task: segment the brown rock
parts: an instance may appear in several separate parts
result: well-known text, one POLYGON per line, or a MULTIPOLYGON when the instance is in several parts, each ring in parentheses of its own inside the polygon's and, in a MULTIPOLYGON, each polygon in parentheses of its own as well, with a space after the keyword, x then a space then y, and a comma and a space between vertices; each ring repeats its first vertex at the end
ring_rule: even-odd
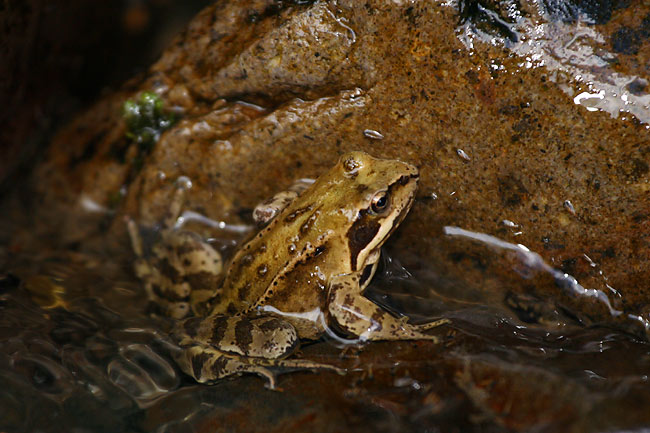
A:
MULTIPOLYGON (((505 48, 475 41, 469 33, 470 50, 457 39, 457 11, 436 2, 404 3, 387 1, 298 4, 271 1, 235 2, 206 8, 150 69, 148 76, 99 102, 57 134, 47 160, 36 169, 34 187, 42 201, 38 211, 69 223, 63 231, 64 239, 80 238, 98 229, 95 220, 82 231, 84 215, 76 205, 82 196, 105 208, 124 185, 128 190, 112 221, 112 232, 123 235, 122 215, 132 215, 146 225, 157 221, 166 207, 175 179, 186 175, 194 182, 187 206, 215 219, 240 222, 240 213, 287 186, 296 178, 317 176, 347 150, 360 149, 379 157, 398 158, 420 166, 422 177, 419 198, 391 247, 403 253, 405 266, 449 283, 432 286, 428 296, 498 305, 511 293, 552 301, 584 323, 616 323, 643 335, 649 328, 650 234, 650 150, 645 118, 614 119, 605 111, 589 112, 561 90, 568 86, 553 67, 522 67, 522 58, 511 56, 505 48), (136 147, 125 139, 120 104, 142 91, 154 91, 183 118, 161 137, 139 171, 133 163, 136 147), (445 231, 446 225, 491 236, 482 238, 463 231, 445 231), (515 246, 524 244, 532 253, 515 246)), ((629 15, 617 9, 599 30, 611 31, 629 15)), ((635 23, 637 53, 646 53, 642 23, 635 23)), ((537 14, 532 4, 523 4, 522 13, 537 14)), ((633 6, 638 11, 650 12, 648 6, 633 6)))

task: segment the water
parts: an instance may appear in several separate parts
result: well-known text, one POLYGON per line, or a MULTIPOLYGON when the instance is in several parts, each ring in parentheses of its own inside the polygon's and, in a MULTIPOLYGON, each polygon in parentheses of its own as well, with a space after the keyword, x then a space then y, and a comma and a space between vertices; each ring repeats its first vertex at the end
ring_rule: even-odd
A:
POLYGON ((436 276, 430 267, 422 266, 409 270, 400 263, 404 253, 388 250, 367 296, 396 314, 405 313, 418 322, 444 316, 453 323, 435 330, 444 340, 439 346, 425 342, 383 342, 350 345, 330 337, 302 346, 302 357, 348 369, 345 376, 327 372, 290 372, 278 377, 279 392, 266 389, 264 379, 251 375, 224 380, 213 386, 198 385, 180 372, 169 354, 177 348, 167 337, 172 321, 147 314, 144 295, 125 258, 60 252, 40 258, 15 256, 4 270, 9 270, 0 281, 0 431, 157 431, 209 431, 219 425, 226 431, 256 431, 291 428, 295 431, 334 431, 354 428, 360 431, 489 431, 527 430, 538 431, 616 431, 650 424, 650 414, 640 409, 649 403, 650 346, 644 341, 614 329, 582 326, 570 315, 538 300, 517 299, 500 307, 446 297, 432 289, 436 276), (551 311, 553 326, 541 322, 516 310, 525 307, 551 311))

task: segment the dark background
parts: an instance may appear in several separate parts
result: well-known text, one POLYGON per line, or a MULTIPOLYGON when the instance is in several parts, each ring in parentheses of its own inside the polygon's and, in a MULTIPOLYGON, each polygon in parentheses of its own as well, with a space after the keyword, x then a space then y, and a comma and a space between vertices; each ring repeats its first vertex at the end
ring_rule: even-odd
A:
POLYGON ((211 2, 207 0, 176 1, 172 0, 121 0, 105 1, 83 0, 8 0, 0 3, 0 196, 4 195, 23 179, 51 135, 61 123, 65 122, 77 111, 91 103, 102 93, 116 87, 145 69, 171 40, 199 10, 211 2))

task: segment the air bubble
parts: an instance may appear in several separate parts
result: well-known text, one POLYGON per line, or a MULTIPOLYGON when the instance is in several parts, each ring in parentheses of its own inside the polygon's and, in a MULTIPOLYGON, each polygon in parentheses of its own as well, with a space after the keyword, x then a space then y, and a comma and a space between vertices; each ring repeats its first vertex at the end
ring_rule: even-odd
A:
POLYGON ((363 132, 364 136, 367 138, 375 140, 380 140, 384 139, 384 135, 379 132, 375 130, 367 129, 366 128, 363 132))
POLYGON ((459 148, 456 151, 457 155, 466 161, 470 161, 471 159, 467 153, 463 150, 459 148))
POLYGON ((575 215, 577 214, 573 205, 570 200, 565 200, 563 204, 564 207, 570 214, 575 215))
POLYGON ((191 189, 193 185, 192 186, 192 182, 189 177, 185 176, 182 176, 178 177, 175 183, 175 186, 179 188, 187 189, 191 189))

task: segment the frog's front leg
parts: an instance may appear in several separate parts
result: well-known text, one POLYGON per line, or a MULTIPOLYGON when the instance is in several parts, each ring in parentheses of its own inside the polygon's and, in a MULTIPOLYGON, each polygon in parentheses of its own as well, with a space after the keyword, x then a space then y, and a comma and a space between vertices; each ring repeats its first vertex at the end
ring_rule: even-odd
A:
POLYGON ((358 336, 362 341, 371 340, 416 340, 423 339, 439 342, 439 339, 435 336, 421 332, 450 322, 444 319, 420 325, 414 325, 407 323, 407 318, 397 318, 362 295, 362 290, 359 284, 361 273, 353 273, 334 277, 330 284, 328 303, 329 314, 336 322, 337 326, 350 334, 358 336))
POLYGON ((271 389, 275 388, 275 375, 271 369, 325 369, 343 372, 335 367, 306 360, 284 359, 295 351, 299 343, 297 332, 291 324, 279 318, 269 316, 255 317, 238 316, 232 317, 216 315, 205 318, 194 317, 180 322, 175 329, 173 336, 178 342, 182 350, 174 357, 184 372, 202 383, 211 383, 234 374, 255 373, 267 378, 271 389))

